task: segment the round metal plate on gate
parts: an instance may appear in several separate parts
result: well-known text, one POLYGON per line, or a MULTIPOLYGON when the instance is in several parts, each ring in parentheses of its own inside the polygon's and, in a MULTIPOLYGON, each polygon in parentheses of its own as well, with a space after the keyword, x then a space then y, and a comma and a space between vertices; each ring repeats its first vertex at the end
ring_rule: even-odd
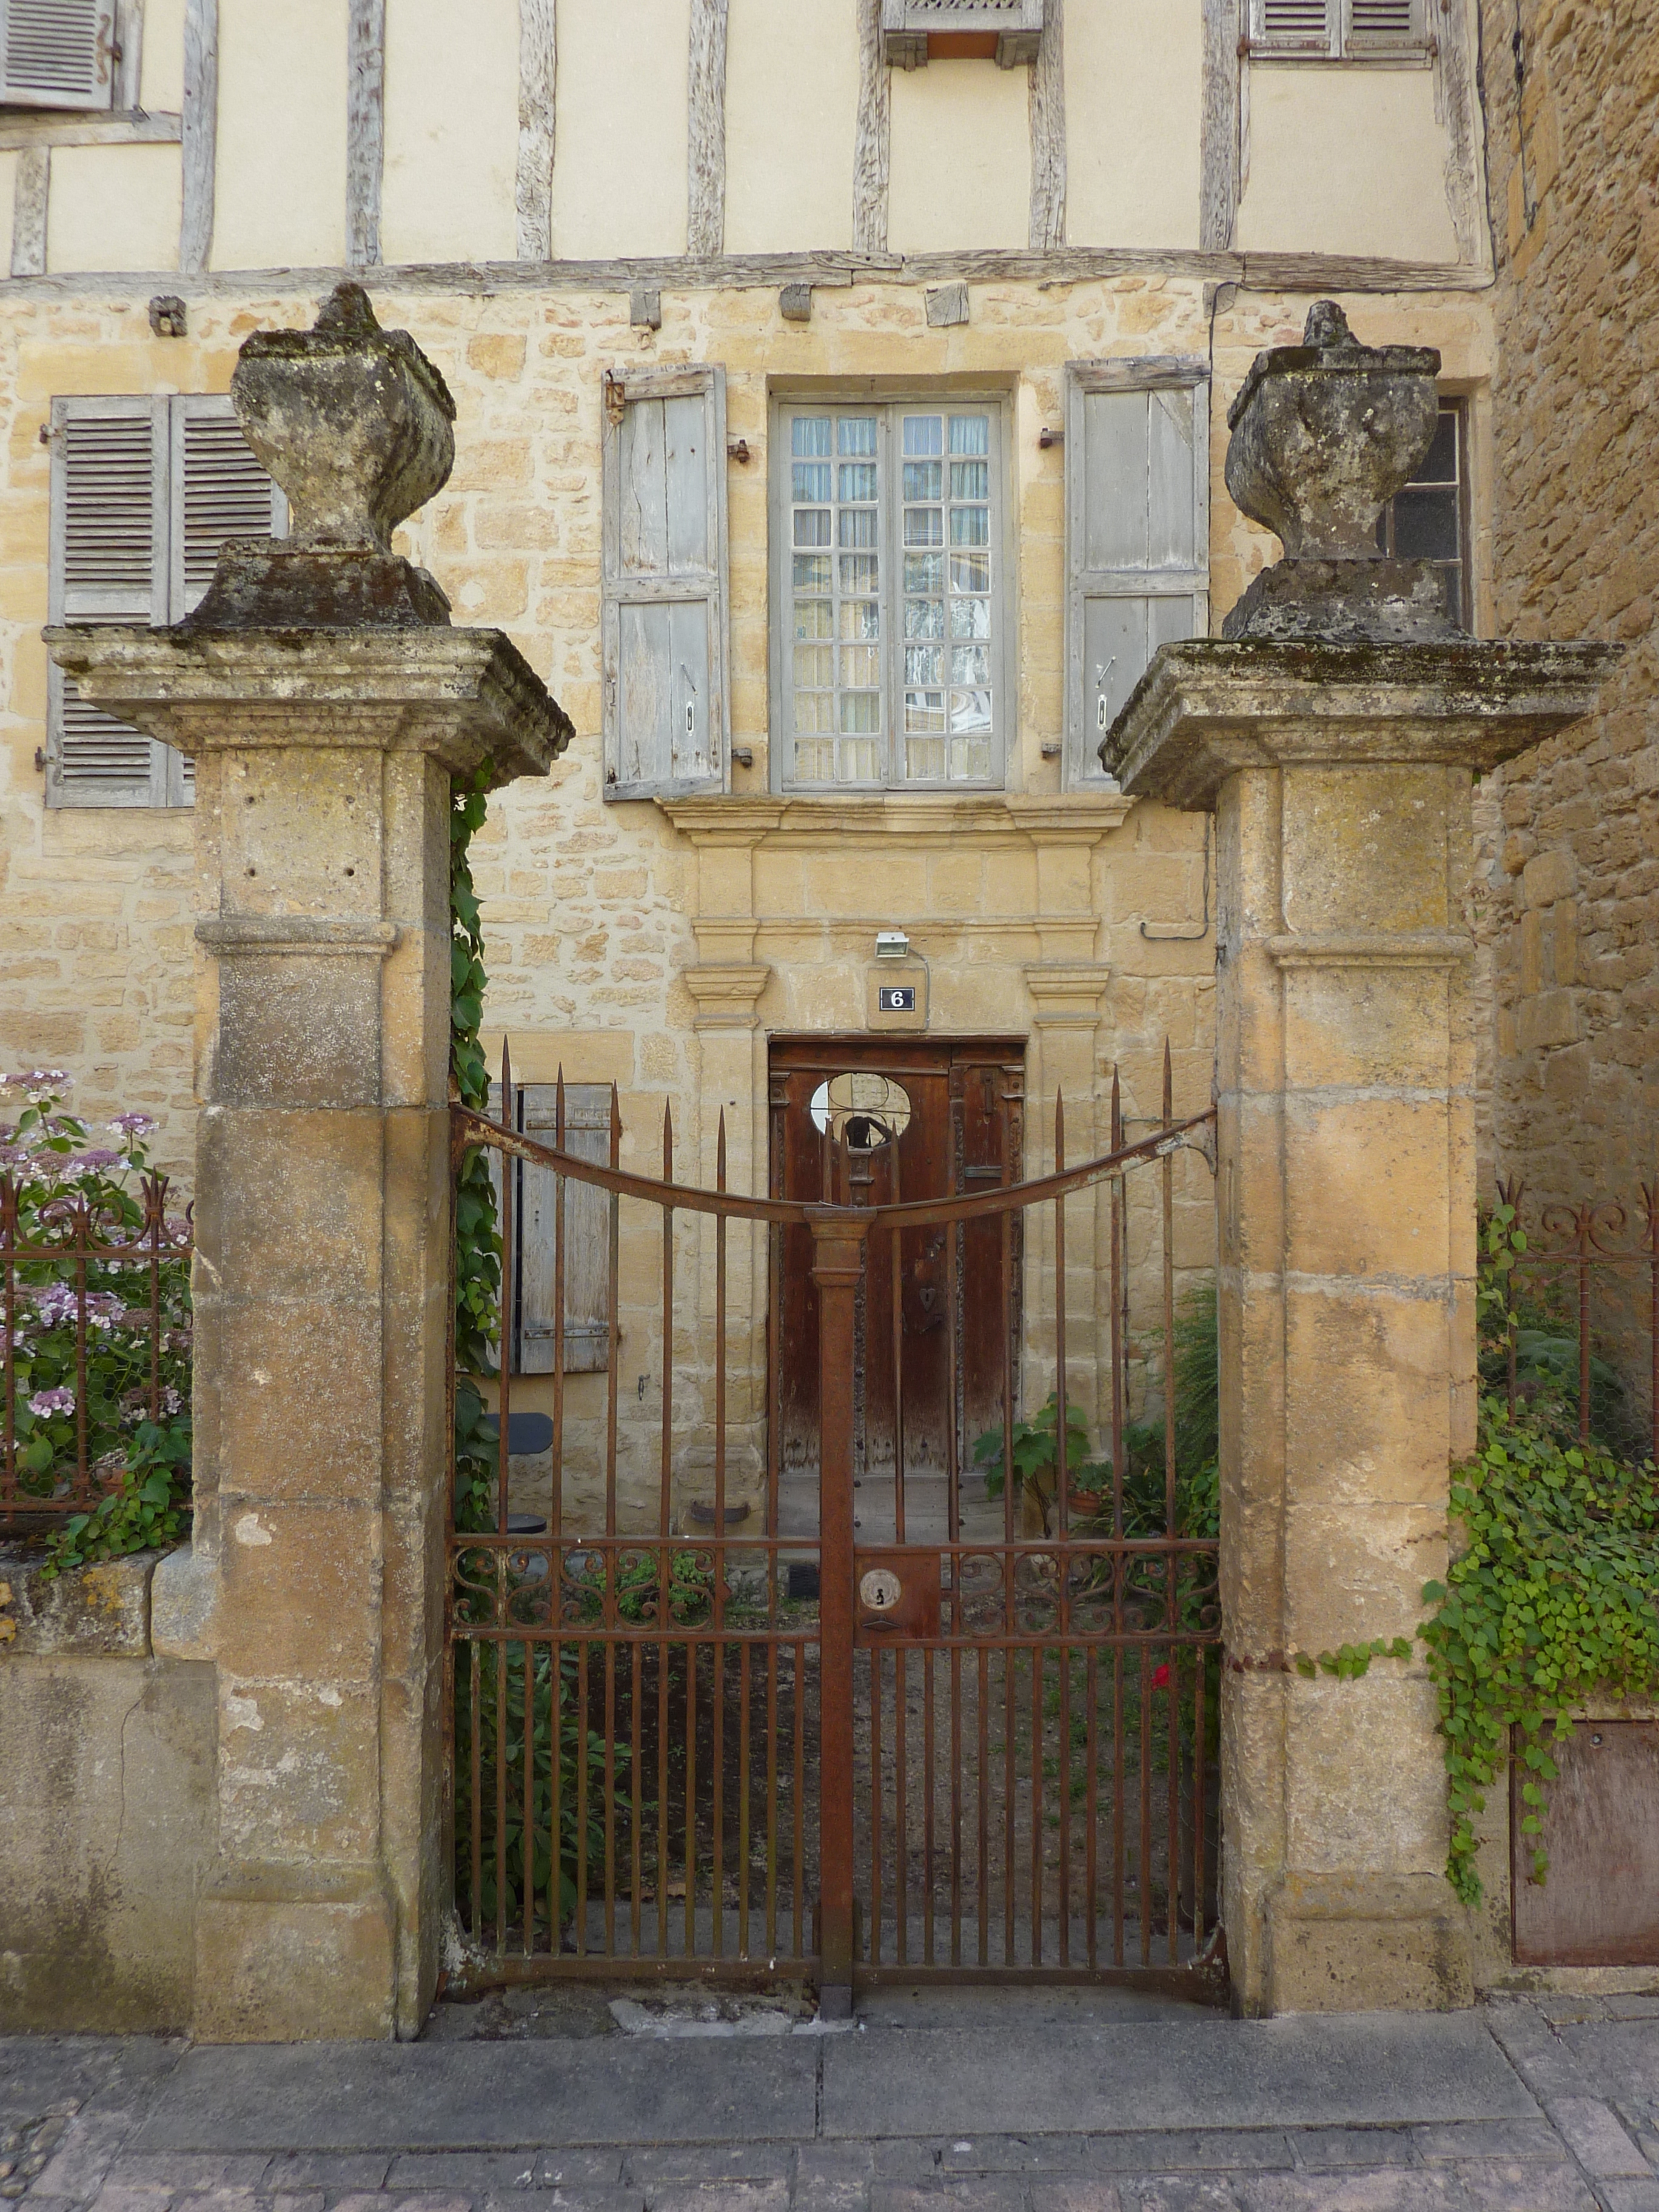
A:
POLYGON ((859 1582, 859 1595, 861 1604, 870 1611, 886 1611, 896 1606, 902 1595, 902 1585, 898 1576, 888 1568, 874 1568, 866 1572, 859 1582))

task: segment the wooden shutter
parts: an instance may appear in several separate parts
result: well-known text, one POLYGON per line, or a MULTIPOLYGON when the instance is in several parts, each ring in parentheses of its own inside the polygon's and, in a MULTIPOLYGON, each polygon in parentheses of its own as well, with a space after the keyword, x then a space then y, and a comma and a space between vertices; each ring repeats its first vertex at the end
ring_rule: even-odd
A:
POLYGON ((236 538, 266 538, 286 534, 286 504, 283 495, 247 446, 228 397, 185 394, 173 400, 171 471, 171 531, 168 590, 169 621, 182 622, 204 595, 226 541, 236 538))
POLYGON ((604 703, 607 799, 691 794, 725 789, 730 734, 726 610, 726 541, 724 371, 718 367, 647 370, 605 379, 604 392, 604 703))
MULTIPOLYGON (((165 586, 167 480, 167 402, 135 395, 52 401, 48 611, 52 623, 143 624, 167 620, 165 586)), ((54 665, 49 672, 47 802, 64 806, 131 806, 167 803, 167 748, 81 699, 73 683, 54 665)))
POLYGON ((0 0, 0 100, 7 104, 52 109, 107 110, 112 106, 115 74, 114 0, 0 0))
POLYGON ((1160 645, 1208 631, 1208 389, 1205 363, 1194 359, 1078 362, 1068 368, 1066 440, 1066 782, 1073 787, 1102 781, 1097 747, 1160 645))
POLYGON ((1420 51, 1425 41, 1423 0, 1345 0, 1344 50, 1346 54, 1408 54, 1420 51))
MULTIPOLYGON (((204 597, 225 543, 234 538, 266 538, 287 534, 286 500, 246 442, 228 395, 179 395, 171 401, 169 531, 167 592, 169 622, 180 623, 204 597)), ((193 796, 193 763, 169 749, 168 777, 182 800, 193 796)))
POLYGON ((1251 0, 1251 46, 1265 52, 1332 55, 1336 47, 1334 13, 1340 0, 1251 0))
MULTIPOLYGON (((613 1199, 599 1188, 555 1176, 550 1170, 525 1164, 520 1188, 516 1371, 527 1374, 551 1373, 555 1365, 556 1297, 556 1186, 564 1182, 564 1370, 569 1374, 605 1371, 609 1366, 609 1297, 611 1261, 613 1199)), ((576 1158, 604 1165, 609 1162, 612 1094, 608 1085, 565 1085, 565 1152, 576 1158)), ((552 1146, 556 1141, 556 1091, 552 1085, 529 1085, 520 1090, 520 1127, 538 1143, 552 1146)))

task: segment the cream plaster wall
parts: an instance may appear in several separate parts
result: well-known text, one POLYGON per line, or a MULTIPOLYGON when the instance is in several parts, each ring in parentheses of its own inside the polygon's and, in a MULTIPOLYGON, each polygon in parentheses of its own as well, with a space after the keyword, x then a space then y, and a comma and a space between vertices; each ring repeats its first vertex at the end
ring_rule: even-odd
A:
POLYGON ((850 246, 859 65, 855 15, 842 0, 732 0, 727 27, 726 249, 732 253, 850 246))
POLYGON ((1199 232, 1202 42, 1200 0, 1085 0, 1066 10, 1064 32, 1066 105, 1066 243, 1073 246, 1197 247, 1199 232))
POLYGON ((1024 247, 1028 241, 1030 199, 1029 70, 1000 70, 988 59, 936 61, 921 69, 890 72, 891 139, 888 245, 895 253, 969 248, 1024 247))
POLYGON ((183 48, 185 0, 146 0, 140 84, 141 105, 151 112, 176 112, 181 111, 183 94, 183 48))
POLYGON ((682 254, 686 246, 689 0, 563 0, 557 16, 556 145, 553 185, 553 252, 557 258, 682 254))
MULTIPOLYGON (((0 152, 0 240, 10 241, 15 210, 15 192, 19 155, 16 151, 0 152)), ((9 266, 9 253, 5 258, 9 266)))
POLYGON ((47 226, 47 268, 53 272, 100 270, 161 271, 177 270, 181 201, 181 151, 177 144, 141 144, 123 146, 54 148, 52 158, 47 226))
POLYGON ((340 0, 285 0, 277 10, 236 0, 221 10, 219 36, 219 102, 213 266, 230 270, 340 264, 345 253, 347 11, 340 0))
POLYGON ((1237 218, 1236 241, 1241 250, 1316 252, 1455 263, 1458 252, 1444 191, 1445 131, 1435 119, 1432 73, 1425 68, 1338 67, 1258 64, 1249 69, 1247 182, 1237 218))
POLYGON ((455 12, 450 0, 398 0, 387 10, 381 257, 388 264, 475 259, 512 259, 516 252, 514 197, 518 125, 519 12, 516 0, 467 0, 465 37, 454 37, 455 12))

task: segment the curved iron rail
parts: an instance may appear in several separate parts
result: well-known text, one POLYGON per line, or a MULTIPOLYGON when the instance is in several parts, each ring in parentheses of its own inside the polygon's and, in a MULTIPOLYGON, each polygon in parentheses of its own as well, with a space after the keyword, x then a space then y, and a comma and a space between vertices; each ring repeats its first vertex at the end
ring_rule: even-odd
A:
POLYGON ((1183 1147, 1189 1132, 1215 1123, 1215 1108, 1161 1127, 1147 1137, 1073 1169, 976 1194, 947 1200, 854 1207, 744 1196, 643 1176, 586 1161, 534 1140, 456 1103, 452 1104, 452 1140, 455 1157, 474 1147, 494 1149, 619 1195, 673 1209, 787 1225, 803 1225, 843 1218, 850 1224, 902 1229, 953 1224, 1005 1212, 1063 1197, 1126 1166, 1153 1160, 1183 1147))

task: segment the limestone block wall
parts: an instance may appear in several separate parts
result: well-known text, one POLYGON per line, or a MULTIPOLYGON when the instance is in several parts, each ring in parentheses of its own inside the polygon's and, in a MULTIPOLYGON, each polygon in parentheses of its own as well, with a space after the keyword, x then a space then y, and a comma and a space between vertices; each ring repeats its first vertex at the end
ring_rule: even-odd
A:
POLYGON ((149 1638, 149 1591, 157 1554, 143 1555, 44 1582, 35 1558, 0 1549, 0 2032, 145 2033, 189 2027, 194 2009, 194 1909, 216 1825, 214 1668, 155 1656, 149 1638))
POLYGON ((1642 0, 1611 0, 1595 9, 1547 0, 1527 11, 1520 100, 1508 60, 1513 14, 1486 0, 1487 51, 1504 50, 1505 67, 1488 72, 1489 136, 1498 248, 1492 435, 1496 623, 1504 635, 1619 639, 1629 650, 1595 716, 1503 770, 1497 865, 1491 872, 1497 1006, 1494 1107, 1498 1165, 1522 1174, 1539 1199, 1607 1194, 1633 1200, 1638 1180, 1653 1176, 1659 1137, 1659 669, 1653 622, 1659 583, 1659 503, 1650 429, 1658 362, 1646 298, 1659 240, 1651 124, 1659 90, 1659 21, 1642 0))

